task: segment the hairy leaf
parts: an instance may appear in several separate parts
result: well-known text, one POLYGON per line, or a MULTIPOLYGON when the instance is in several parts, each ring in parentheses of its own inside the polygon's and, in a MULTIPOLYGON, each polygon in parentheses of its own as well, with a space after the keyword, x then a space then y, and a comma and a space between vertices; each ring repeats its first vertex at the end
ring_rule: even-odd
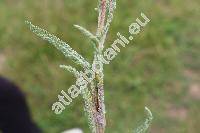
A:
POLYGON ((46 40, 53 45, 59 50, 67 57, 71 59, 76 63, 81 65, 85 68, 86 66, 86 68, 90 67, 90 64, 79 54, 74 50, 66 43, 55 36, 51 34, 49 34, 46 30, 42 29, 37 26, 33 25, 31 22, 27 21, 26 22, 26 23, 29 27, 32 32, 33 32, 38 36, 45 40, 46 40))
POLYGON ((79 72, 74 68, 72 66, 60 65, 60 68, 62 68, 69 71, 69 72, 73 73, 75 77, 79 77, 79 72))
POLYGON ((81 26, 77 25, 74 25, 74 27, 81 31, 81 33, 88 37, 92 42, 93 44, 95 49, 97 49, 97 45, 99 42, 98 38, 89 31, 81 26))
POLYGON ((150 125, 153 118, 153 116, 150 110, 146 107, 145 106, 145 110, 147 114, 147 117, 144 123, 137 128, 134 132, 135 133, 142 133, 146 132, 150 125))

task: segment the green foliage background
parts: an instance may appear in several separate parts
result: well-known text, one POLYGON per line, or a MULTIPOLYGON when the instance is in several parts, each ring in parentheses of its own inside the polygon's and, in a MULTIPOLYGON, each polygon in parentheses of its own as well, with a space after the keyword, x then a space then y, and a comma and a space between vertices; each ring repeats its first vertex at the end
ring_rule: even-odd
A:
MULTIPOLYGON (((120 0, 117 5, 117 9, 106 44, 107 48, 117 37, 116 33, 119 32, 128 37, 128 26, 143 12, 152 20, 144 29, 126 48, 121 49, 121 52, 111 64, 105 66, 105 95, 107 111, 107 133, 129 133, 143 121, 144 117, 144 106, 148 106, 152 110, 154 117, 150 132, 155 133, 197 133, 200 131, 199 124, 200 117, 199 112, 200 82, 200 53, 199 55, 200 47, 199 31, 200 23, 199 15, 200 9, 200 1, 196 0, 147 0, 120 0), (196 94, 193 94, 194 86, 196 87, 196 94)), ((76 50, 86 58, 91 61, 93 48, 89 43, 88 39, 84 38, 77 30, 73 28, 73 24, 79 24, 94 32, 97 25, 97 14, 94 10, 98 1, 84 0, 0 0, 0 60, 6 59, 0 62, 0 74, 10 79, 19 85, 26 94, 33 117, 33 118, 46 133, 57 133, 70 128, 79 127, 83 129, 86 133, 89 132, 86 119, 84 115, 82 102, 80 97, 74 100, 72 104, 66 108, 65 112, 61 115, 55 115, 51 110, 51 106, 57 100, 57 96, 62 89, 66 90, 76 81, 71 74, 58 68, 59 64, 73 64, 70 60, 65 59, 61 53, 28 30, 23 21, 27 20, 31 21, 36 25, 48 30, 52 34, 56 35, 67 42, 76 50)))

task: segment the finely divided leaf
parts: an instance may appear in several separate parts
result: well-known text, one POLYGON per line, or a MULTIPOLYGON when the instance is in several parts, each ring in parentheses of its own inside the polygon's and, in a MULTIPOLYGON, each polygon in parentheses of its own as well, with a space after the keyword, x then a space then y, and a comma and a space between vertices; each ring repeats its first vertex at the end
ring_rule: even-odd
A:
POLYGON ((79 72, 74 68, 72 66, 60 65, 60 68, 67 70, 72 73, 73 73, 75 77, 79 77, 79 72))
POLYGON ((146 107, 145 106, 145 110, 147 114, 147 117, 144 123, 135 130, 134 133, 145 133, 149 127, 153 118, 153 116, 150 110, 146 107))
POLYGON ((74 27, 78 29, 80 32, 81 30, 81 33, 88 37, 89 39, 90 37, 90 39, 94 44, 95 49, 96 47, 96 46, 99 42, 98 38, 89 31, 81 26, 77 25, 74 25, 74 27))
POLYGON ((32 32, 33 32, 38 36, 45 40, 46 40, 53 45, 59 50, 67 57, 71 59, 76 63, 81 65, 85 68, 89 68, 90 66, 90 64, 79 54, 75 51, 66 43, 55 36, 51 34, 49 34, 46 30, 39 28, 39 27, 32 24, 30 23, 32 22, 26 21, 26 23, 29 27, 32 32))
POLYGON ((107 32, 108 32, 110 25, 111 21, 112 23, 114 11, 116 8, 116 0, 108 0, 109 2, 108 3, 108 7, 107 5, 108 11, 107 20, 104 30, 104 34, 106 37, 107 32))

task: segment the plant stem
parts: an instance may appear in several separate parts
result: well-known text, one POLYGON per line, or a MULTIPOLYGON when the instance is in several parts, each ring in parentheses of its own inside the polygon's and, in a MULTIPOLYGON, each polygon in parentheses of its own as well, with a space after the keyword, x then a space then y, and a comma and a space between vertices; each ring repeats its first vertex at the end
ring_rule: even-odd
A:
POLYGON ((102 34, 105 26, 106 12, 107 5, 106 4, 106 0, 100 0, 98 23, 97 36, 100 40, 98 50, 95 54, 94 57, 94 61, 93 63, 99 62, 101 67, 102 67, 100 73, 99 71, 95 71, 95 78, 93 84, 93 89, 92 87, 93 92, 92 93, 93 97, 94 109, 95 127, 95 133, 103 133, 105 132, 106 122, 105 112, 104 97, 103 77, 103 63, 102 63, 100 58, 102 54, 103 42, 105 41, 102 41, 102 34))

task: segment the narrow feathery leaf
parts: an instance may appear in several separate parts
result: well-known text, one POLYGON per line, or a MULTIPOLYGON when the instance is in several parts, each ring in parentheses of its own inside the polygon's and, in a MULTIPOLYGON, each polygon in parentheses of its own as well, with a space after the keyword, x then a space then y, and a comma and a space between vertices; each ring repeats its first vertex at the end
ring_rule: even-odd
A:
POLYGON ((79 77, 79 73, 74 67, 65 65, 60 65, 60 68, 67 70, 72 73, 73 73, 75 77, 79 77))
POLYGON ((88 37, 94 44, 95 49, 96 47, 96 46, 99 42, 98 38, 89 31, 83 27, 78 25, 74 25, 74 27, 78 29, 81 33, 88 37))
POLYGON ((93 109, 94 103, 92 101, 92 95, 88 88, 84 88, 86 89, 83 89, 81 93, 84 101, 84 109, 85 115, 86 115, 88 119, 88 123, 90 128, 92 132, 93 133, 95 133, 95 118, 93 116, 93 112, 94 114, 93 109))
POLYGON ((153 116, 150 110, 146 107, 145 106, 145 110, 147 114, 147 117, 144 123, 137 128, 134 132, 135 133, 145 133, 149 127, 152 121, 153 117, 153 116))
POLYGON ((89 68, 90 66, 90 64, 79 54, 74 50, 66 43, 55 36, 49 33, 45 30, 40 28, 40 27, 34 25, 30 22, 29 21, 25 21, 25 23, 29 26, 30 30, 38 36, 40 37, 44 40, 46 40, 53 45, 65 55, 65 57, 67 57, 71 59, 76 63, 81 65, 85 68, 89 68))
POLYGON ((106 25, 105 26, 103 36, 104 34, 104 38, 105 40, 108 31, 111 23, 113 19, 114 10, 116 9, 116 0, 108 0, 109 2, 107 4, 108 12, 106 25))
MULTIPOLYGON (((86 115, 88 119, 88 123, 91 130, 94 131, 95 129, 95 124, 93 116, 93 111, 92 109, 93 105, 92 100, 92 96, 88 88, 87 87, 83 89, 82 88, 81 92, 84 102, 84 107, 85 115, 86 115)), ((79 78, 80 74, 76 69, 71 66, 61 65, 60 64, 60 68, 67 70, 72 73, 73 73, 76 78, 79 78)))

